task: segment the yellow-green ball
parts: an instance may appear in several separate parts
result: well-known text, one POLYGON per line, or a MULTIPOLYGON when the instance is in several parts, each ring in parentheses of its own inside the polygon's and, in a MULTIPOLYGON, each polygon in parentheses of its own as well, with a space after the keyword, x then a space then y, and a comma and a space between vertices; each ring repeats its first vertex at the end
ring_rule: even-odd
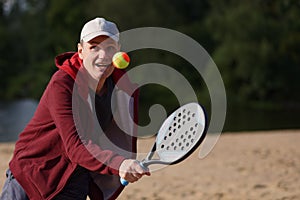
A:
POLYGON ((129 65, 130 61, 130 59, 127 53, 123 52, 118 52, 115 54, 114 55, 112 59, 112 62, 115 67, 120 69, 124 69, 129 65))

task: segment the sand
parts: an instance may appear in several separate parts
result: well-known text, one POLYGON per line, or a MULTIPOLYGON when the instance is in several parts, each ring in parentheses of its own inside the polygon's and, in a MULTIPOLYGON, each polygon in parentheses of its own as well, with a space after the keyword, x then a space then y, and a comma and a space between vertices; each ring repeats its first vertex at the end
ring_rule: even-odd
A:
MULTIPOLYGON (((270 200, 300 200, 300 130, 281 130, 279 131, 268 131, 233 133, 223 133, 211 153, 203 159, 199 159, 199 149, 182 163, 154 171, 150 177, 145 177, 138 182, 128 185, 118 199, 123 200, 127 199, 148 200, 175 200, 179 199, 192 200, 248 200, 255 200, 259 199, 270 200)), ((5 178, 5 171, 13 151, 14 143, 0 143, 0 185, 1 191, 5 178)), ((151 145, 151 141, 144 140, 139 143, 139 149, 144 149, 151 145)))

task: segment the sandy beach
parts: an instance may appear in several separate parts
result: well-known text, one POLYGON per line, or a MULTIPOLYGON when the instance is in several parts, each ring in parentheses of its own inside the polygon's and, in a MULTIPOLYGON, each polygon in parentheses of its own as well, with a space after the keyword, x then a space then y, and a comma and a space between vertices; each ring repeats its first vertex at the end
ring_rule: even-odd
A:
MULTIPOLYGON (((300 200, 300 130, 279 130, 277 131, 266 131, 235 133, 223 133, 211 153, 203 159, 199 159, 199 149, 187 159, 183 162, 176 165, 167 167, 153 172, 151 176, 143 178, 139 182, 128 185, 124 191, 118 199, 123 200, 131 199, 144 200, 175 200, 179 199, 192 200, 238 200, 242 199, 255 200, 259 199, 270 200, 300 200)), ((14 148, 14 143, 0 143, 0 192, 5 180, 5 173, 14 148)), ((151 141, 144 140, 138 144, 140 149, 146 146, 151 146, 151 141)))

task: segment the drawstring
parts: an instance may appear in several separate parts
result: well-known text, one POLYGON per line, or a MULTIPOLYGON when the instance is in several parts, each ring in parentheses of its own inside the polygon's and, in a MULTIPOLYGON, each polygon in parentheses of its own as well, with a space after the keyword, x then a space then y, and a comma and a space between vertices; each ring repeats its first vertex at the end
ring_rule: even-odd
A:
POLYGON ((10 179, 8 180, 11 180, 15 178, 9 169, 6 171, 6 177, 10 179))

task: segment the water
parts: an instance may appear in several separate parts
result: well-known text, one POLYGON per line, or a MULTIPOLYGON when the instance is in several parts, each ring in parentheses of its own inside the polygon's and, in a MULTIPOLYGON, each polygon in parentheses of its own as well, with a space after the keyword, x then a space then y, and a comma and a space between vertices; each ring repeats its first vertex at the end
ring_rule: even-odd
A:
POLYGON ((37 106, 38 102, 33 100, 27 99, 23 100, 22 100, 10 102, 0 102, 0 142, 3 142, 16 141, 18 138, 19 133, 22 131, 33 115, 37 106))
POLYGON ((292 129, 300 129, 300 110, 298 109, 277 110, 263 109, 249 109, 236 107, 234 108, 230 108, 228 109, 225 123, 223 131, 254 131, 259 130, 292 129))
MULTIPOLYGON (((225 125, 223 130, 226 132, 231 131, 248 131, 263 130, 286 129, 300 129, 300 110, 260 110, 240 108, 230 108, 227 112, 226 120, 225 125)), ((20 132, 22 131, 33 115, 37 106, 38 102, 30 99, 21 100, 10 102, 0 102, 0 142, 16 141, 20 132)))

